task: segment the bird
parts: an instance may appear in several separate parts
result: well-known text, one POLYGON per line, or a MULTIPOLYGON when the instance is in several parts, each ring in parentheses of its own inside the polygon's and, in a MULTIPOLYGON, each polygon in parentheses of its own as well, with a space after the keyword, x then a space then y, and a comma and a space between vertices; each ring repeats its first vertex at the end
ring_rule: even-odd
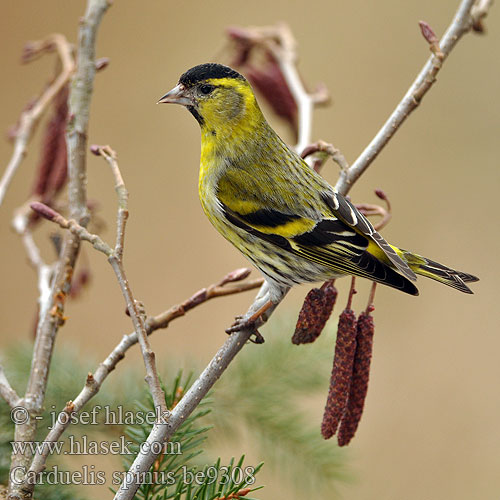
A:
POLYGON ((201 151, 198 190, 202 208, 214 227, 262 272, 266 283, 248 313, 238 319, 228 333, 262 322, 268 309, 278 304, 291 287, 298 284, 326 281, 348 275, 359 276, 413 295, 420 293, 414 283, 417 275, 422 275, 466 293, 473 293, 466 283, 478 281, 476 276, 447 267, 432 260, 388 243, 351 201, 336 190, 279 137, 264 117, 251 86, 244 76, 230 67, 216 63, 205 63, 193 67, 182 74, 176 86, 160 98, 159 103, 173 103, 185 106, 201 127, 201 151))

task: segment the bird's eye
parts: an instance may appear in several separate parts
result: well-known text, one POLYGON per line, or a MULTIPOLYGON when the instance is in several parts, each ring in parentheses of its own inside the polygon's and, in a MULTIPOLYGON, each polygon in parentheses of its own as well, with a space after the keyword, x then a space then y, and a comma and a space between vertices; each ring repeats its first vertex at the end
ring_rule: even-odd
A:
POLYGON ((215 87, 212 85, 208 84, 204 84, 200 86, 200 91, 202 94, 207 95, 211 93, 214 89, 215 87))

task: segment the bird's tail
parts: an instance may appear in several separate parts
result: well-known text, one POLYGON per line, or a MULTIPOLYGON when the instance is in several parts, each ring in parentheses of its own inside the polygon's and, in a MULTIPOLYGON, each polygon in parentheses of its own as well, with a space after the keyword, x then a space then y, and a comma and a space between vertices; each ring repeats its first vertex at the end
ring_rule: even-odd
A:
POLYGON ((463 272, 455 270, 419 255, 403 250, 401 250, 403 258, 406 260, 410 268, 417 274, 428 277, 442 283, 468 294, 473 294, 472 290, 465 284, 469 282, 475 282, 479 280, 476 276, 463 272))

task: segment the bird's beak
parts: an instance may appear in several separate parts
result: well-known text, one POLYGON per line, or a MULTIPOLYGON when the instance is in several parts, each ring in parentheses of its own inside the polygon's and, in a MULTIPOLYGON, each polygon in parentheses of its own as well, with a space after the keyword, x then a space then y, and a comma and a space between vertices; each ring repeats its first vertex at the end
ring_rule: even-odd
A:
POLYGON ((179 84, 171 90, 162 97, 157 103, 174 103, 186 106, 194 105, 192 98, 188 96, 185 87, 181 84, 179 84))

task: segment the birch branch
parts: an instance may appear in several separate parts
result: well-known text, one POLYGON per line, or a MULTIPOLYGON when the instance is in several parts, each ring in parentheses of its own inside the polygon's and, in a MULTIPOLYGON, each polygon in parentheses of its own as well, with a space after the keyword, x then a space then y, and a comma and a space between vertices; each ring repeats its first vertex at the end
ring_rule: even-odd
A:
POLYGON ((158 423, 160 415, 167 411, 164 392, 159 381, 154 353, 149 342, 143 312, 134 297, 124 270, 122 257, 126 223, 128 216, 128 193, 125 187, 116 159, 116 153, 108 146, 98 148, 99 153, 107 161, 110 166, 115 179, 115 187, 118 197, 118 209, 116 239, 115 247, 108 259, 116 275, 140 344, 146 371, 145 379, 149 386, 158 415, 156 426, 164 424, 158 423))
MULTIPOLYGON (((80 24, 76 71, 70 93, 70 122, 68 126, 67 142, 68 150, 69 202, 71 215, 86 225, 86 135, 93 81, 95 73, 95 52, 94 48, 98 26, 109 5, 107 0, 88 0, 86 12, 80 24)), ((16 425, 14 437, 15 442, 32 442, 35 438, 37 423, 36 417, 42 411, 55 338, 59 328, 64 322, 64 307, 66 297, 70 290, 71 280, 80 245, 79 239, 72 234, 64 239, 63 249, 54 274, 50 303, 44 316, 40 315, 37 329, 32 361, 26 392, 21 401, 30 417, 27 423, 16 425)), ((27 481, 24 472, 29 469, 31 458, 31 449, 27 446, 24 453, 13 451, 11 461, 9 489, 8 499, 27 500, 32 498, 35 484, 31 481, 27 481), (14 482, 13 470, 17 472, 14 482)), ((67 77, 61 84, 57 91, 67 82, 67 77)), ((26 141, 20 147, 24 153, 26 141)))
MULTIPOLYGON (((200 290, 184 301, 155 316, 149 318, 146 322, 146 334, 150 335, 159 329, 167 328, 172 320, 183 316, 190 310, 214 298, 239 293, 262 286, 263 278, 240 282, 248 276, 251 270, 243 267, 228 274, 218 282, 200 290)), ((127 335, 124 335, 121 341, 98 367, 93 374, 89 373, 83 388, 74 400, 70 402, 72 412, 78 413, 91 398, 97 394, 108 375, 115 369, 117 365, 125 356, 127 351, 139 341, 135 331, 127 335)), ((45 445, 39 449, 33 459, 30 469, 30 474, 36 474, 42 471, 50 451, 50 443, 56 442, 70 424, 70 420, 61 415, 44 440, 45 445)), ((60 413, 67 413, 67 406, 60 413)))
POLYGON ((253 333, 252 329, 247 329, 231 334, 207 366, 171 412, 167 426, 161 426, 154 427, 130 468, 114 498, 116 500, 129 500, 133 499, 137 490, 144 478, 143 473, 148 471, 156 459, 158 455, 153 452, 159 443, 163 443, 169 439, 177 429, 193 411, 222 374, 236 355, 243 347, 253 333))
POLYGON ((335 187, 337 191, 344 195, 348 193, 354 183, 372 163, 407 118, 419 105, 425 95, 436 81, 436 76, 440 70, 443 63, 462 36, 469 32, 475 23, 483 19, 487 14, 491 1, 462 0, 453 20, 439 43, 435 44, 426 38, 433 53, 424 66, 401 101, 376 135, 347 171, 342 171, 335 187))
MULTIPOLYGON (((231 335, 215 355, 187 393, 183 397, 172 411, 167 426, 153 428, 146 442, 147 446, 143 447, 136 457, 114 498, 118 500, 132 500, 141 482, 141 475, 148 471, 158 455, 151 451, 153 443, 162 443, 170 437, 195 408, 212 387, 252 334, 252 330, 242 330, 231 335)), ((418 104, 423 96, 432 85, 436 74, 441 66, 441 61, 433 55, 391 117, 360 157, 348 170, 342 171, 336 187, 339 192, 346 194, 355 182, 387 143, 406 117, 418 104), (398 121, 393 121, 394 116, 398 121), (415 96, 419 96, 418 102, 415 96)), ((470 12, 475 0, 463 0, 453 21, 439 46, 445 57, 449 54, 459 39, 472 27, 473 19, 470 12)), ((265 292, 267 283, 264 283, 258 296, 265 292)), ((483 1, 484 9, 488 9, 490 3, 483 1)), ((302 126, 306 126, 304 134, 308 133, 308 127, 305 121, 302 126)), ((306 147, 310 140, 302 146, 306 147)))
POLYGON ((115 249, 113 249, 97 235, 89 233, 85 227, 73 219, 68 220, 51 208, 39 202, 32 203, 31 208, 40 215, 66 229, 72 234, 83 240, 90 242, 95 249, 105 254, 116 275, 140 344, 146 369, 146 380, 149 385, 156 409, 162 413, 166 411, 164 392, 161 387, 156 367, 155 356, 148 341, 143 311, 134 297, 125 272, 122 258, 126 224, 128 217, 128 193, 125 187, 116 159, 116 153, 108 146, 93 146, 92 150, 95 154, 104 158, 110 166, 115 180, 115 187, 118 197, 118 211, 115 249))

